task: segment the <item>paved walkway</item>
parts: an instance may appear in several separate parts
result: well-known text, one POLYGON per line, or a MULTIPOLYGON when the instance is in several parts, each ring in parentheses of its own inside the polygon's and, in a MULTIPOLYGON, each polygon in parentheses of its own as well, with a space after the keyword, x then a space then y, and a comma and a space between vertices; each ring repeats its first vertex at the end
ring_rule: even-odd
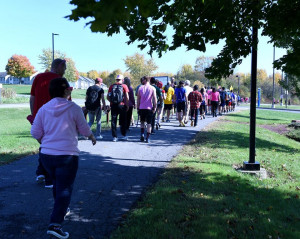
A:
MULTIPOLYGON (((71 211, 64 224, 64 230, 70 232, 70 238, 77 239, 93 238, 97 239, 107 237, 116 228, 122 217, 128 211, 147 188, 156 181, 158 176, 171 159, 181 150, 182 146, 191 140, 197 132, 216 119, 208 116, 206 120, 200 121, 198 127, 178 127, 178 121, 173 120, 167 124, 165 122, 157 134, 151 137, 151 144, 139 142, 140 128, 131 128, 128 142, 120 141, 115 143, 111 141, 111 131, 104 132, 104 139, 98 142, 96 146, 92 146, 90 141, 80 141, 79 146, 81 151, 79 167, 70 207, 71 211)), ((52 193, 50 189, 46 189, 41 185, 35 183, 35 172, 37 164, 37 155, 32 155, 7 165, 0 167, 0 238, 29 239, 47 238, 46 231, 53 204, 52 193)))

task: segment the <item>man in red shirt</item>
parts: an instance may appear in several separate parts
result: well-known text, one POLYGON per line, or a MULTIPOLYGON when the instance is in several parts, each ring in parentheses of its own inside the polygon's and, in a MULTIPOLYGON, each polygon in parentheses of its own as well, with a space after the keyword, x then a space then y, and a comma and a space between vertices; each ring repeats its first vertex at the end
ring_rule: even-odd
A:
POLYGON ((121 133, 124 137, 123 136, 123 140, 128 140, 128 137, 126 136, 127 126, 127 112, 129 108, 129 96, 128 94, 129 90, 127 86, 127 85, 122 83, 124 78, 123 75, 118 75, 116 79, 116 83, 111 85, 108 91, 107 98, 111 105, 111 123, 113 142, 114 142, 118 141, 117 134, 117 128, 116 130, 117 122, 117 118, 119 114, 120 116, 120 120, 119 118, 120 123, 121 133))
MULTIPOLYGON (((51 99, 49 92, 49 85, 51 80, 56 78, 60 78, 64 75, 66 68, 66 61, 61 59, 55 59, 51 65, 51 71, 43 73, 37 75, 34 80, 32 86, 31 90, 30 103, 30 107, 31 113, 33 117, 33 121, 39 109, 51 99)), ((53 188, 52 181, 47 172, 44 168, 39 158, 39 163, 38 167, 36 171, 37 179, 36 177, 37 182, 42 182, 45 180, 45 188, 53 188)))
MULTIPOLYGON (((197 126, 198 117, 200 105, 203 99, 202 94, 197 90, 199 89, 198 85, 196 85, 193 87, 193 91, 188 95, 188 100, 190 101, 191 115, 191 126, 197 126)), ((202 120, 202 115, 201 118, 202 120)))

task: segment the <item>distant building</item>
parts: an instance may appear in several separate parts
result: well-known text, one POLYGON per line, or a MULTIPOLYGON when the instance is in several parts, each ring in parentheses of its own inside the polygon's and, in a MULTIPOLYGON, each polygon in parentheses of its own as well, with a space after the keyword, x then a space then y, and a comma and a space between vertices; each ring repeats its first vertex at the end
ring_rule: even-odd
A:
MULTIPOLYGON (((17 84, 32 85, 36 75, 37 75, 41 72, 37 72, 32 75, 32 76, 19 79, 19 78, 9 75, 5 72, 0 72, 0 84, 17 84)), ((78 80, 75 82, 69 82, 70 86, 71 86, 75 89, 86 89, 90 86, 94 85, 95 83, 95 81, 89 78, 81 76, 79 76, 78 80)), ((108 87, 104 84, 102 84, 103 89, 106 90, 107 88, 108 87)))
POLYGON ((0 83, 5 84, 19 84, 32 85, 32 83, 36 75, 40 73, 38 72, 35 73, 29 77, 25 77, 19 78, 9 75, 5 72, 0 72, 0 83))

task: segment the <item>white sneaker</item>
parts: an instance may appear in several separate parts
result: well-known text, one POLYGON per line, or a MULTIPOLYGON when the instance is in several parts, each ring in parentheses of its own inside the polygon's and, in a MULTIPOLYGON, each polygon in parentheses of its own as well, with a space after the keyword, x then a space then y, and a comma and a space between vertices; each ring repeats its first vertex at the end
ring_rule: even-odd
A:
POLYGON ((103 136, 99 135, 101 136, 97 136, 96 139, 98 140, 103 139, 103 136))
POLYGON ((43 183, 45 180, 45 176, 43 175, 38 175, 36 178, 36 182, 39 183, 43 183))
POLYGON ((118 141, 117 137, 113 137, 113 140, 111 141, 116 142, 118 141))
POLYGON ((122 139, 125 141, 128 141, 128 136, 124 136, 122 139))
POLYGON ((46 188, 52 189, 53 187, 53 185, 45 185, 45 189, 46 188))

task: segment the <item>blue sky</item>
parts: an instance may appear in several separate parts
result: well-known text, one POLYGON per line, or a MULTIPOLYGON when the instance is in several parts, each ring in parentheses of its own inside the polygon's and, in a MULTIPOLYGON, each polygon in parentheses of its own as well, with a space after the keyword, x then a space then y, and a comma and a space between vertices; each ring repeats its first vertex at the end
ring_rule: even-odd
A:
MULTIPOLYGON (((124 33, 111 37, 98 33, 92 33, 89 27, 85 27, 85 21, 73 22, 65 19, 64 16, 69 15, 74 6, 69 4, 69 0, 0 0, 0 7, 1 11, 0 18, 0 28, 1 32, 0 43, 0 72, 4 72, 8 60, 13 54, 24 55, 28 57, 31 63, 37 71, 43 71, 38 58, 44 48, 48 48, 52 49, 52 33, 56 33, 60 35, 55 37, 55 49, 65 53, 66 55, 74 60, 77 68, 81 72, 86 72, 90 70, 105 71, 105 70, 112 71, 116 69, 127 70, 123 60, 128 56, 131 56, 137 52, 145 55, 146 59, 151 58, 147 54, 147 50, 141 51, 137 48, 137 43, 126 45, 128 39, 124 33)), ((157 72, 165 72, 176 73, 183 64, 189 64, 194 66, 196 58, 203 55, 208 56, 216 56, 223 47, 220 45, 208 47, 205 53, 197 51, 186 51, 185 47, 166 53, 160 58, 155 54, 153 56, 155 62, 159 67, 157 72)), ((259 42, 258 61, 258 68, 266 70, 270 76, 272 73, 273 49, 272 45, 267 43, 268 39, 261 37, 259 42)), ((236 72, 250 72, 251 62, 249 55, 241 65, 236 68, 236 72)), ((276 49, 276 59, 282 56, 286 51, 283 49, 276 49)))

